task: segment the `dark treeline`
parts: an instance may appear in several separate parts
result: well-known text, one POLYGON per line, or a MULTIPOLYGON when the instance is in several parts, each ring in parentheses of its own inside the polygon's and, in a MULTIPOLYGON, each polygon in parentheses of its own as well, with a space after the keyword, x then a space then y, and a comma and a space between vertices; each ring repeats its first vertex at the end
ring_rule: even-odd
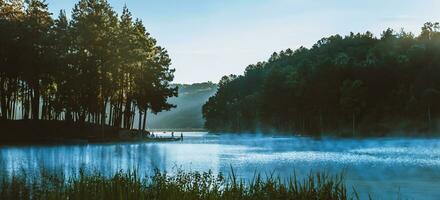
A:
POLYGON ((175 107, 167 102, 167 98, 177 96, 177 89, 168 85, 173 79, 174 69, 169 68, 171 61, 166 50, 156 44, 156 40, 151 37, 140 20, 133 18, 126 6, 119 17, 106 0, 80 0, 75 6, 69 19, 64 11, 60 11, 58 18, 53 18, 44 0, 0 0, 0 115, 3 120, 31 119, 36 120, 63 120, 79 123, 91 123, 131 129, 136 123, 145 130, 147 111, 155 113, 175 107), (140 116, 138 122, 134 122, 135 113, 140 116))
POLYGON ((356 131, 364 133, 399 130, 409 130, 426 131, 434 129, 440 113, 440 27, 438 23, 425 23, 420 35, 416 36, 403 30, 397 33, 389 28, 378 37, 373 36, 371 32, 353 34, 344 37, 336 35, 321 39, 309 49, 302 47, 294 51, 289 49, 273 54, 267 62, 261 62, 247 67, 243 76, 232 75, 223 77, 220 81, 218 92, 203 106, 203 113, 206 120, 205 127, 212 131, 263 131, 272 130, 284 132, 309 133, 341 132, 357 134, 356 131))

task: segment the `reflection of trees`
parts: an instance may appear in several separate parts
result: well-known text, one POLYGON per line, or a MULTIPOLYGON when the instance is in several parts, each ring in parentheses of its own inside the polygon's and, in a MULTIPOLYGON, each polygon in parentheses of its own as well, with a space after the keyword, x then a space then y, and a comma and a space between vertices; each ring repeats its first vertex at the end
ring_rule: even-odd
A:
POLYGON ((160 149, 158 144, 151 144, 145 146, 145 149, 149 158, 150 164, 147 169, 150 171, 154 170, 155 169, 166 170, 167 168, 167 158, 166 153, 164 153, 162 148, 161 147, 160 149))
POLYGON ((6 167, 7 160, 6 159, 4 153, 5 155, 5 149, 0 149, 0 179, 7 176, 8 175, 8 171, 6 167))
POLYGON ((67 177, 71 175, 77 175, 79 169, 83 169, 88 172, 97 171, 105 175, 110 175, 120 170, 128 171, 131 170, 136 170, 143 176, 157 168, 161 170, 168 169, 173 166, 168 166, 167 157, 166 153, 160 144, 113 144, 111 145, 79 145, 57 146, 46 146, 15 148, 8 148, 0 149, 0 177, 6 176, 14 172, 25 172, 30 175, 39 175, 43 173, 53 173, 62 174, 67 177))

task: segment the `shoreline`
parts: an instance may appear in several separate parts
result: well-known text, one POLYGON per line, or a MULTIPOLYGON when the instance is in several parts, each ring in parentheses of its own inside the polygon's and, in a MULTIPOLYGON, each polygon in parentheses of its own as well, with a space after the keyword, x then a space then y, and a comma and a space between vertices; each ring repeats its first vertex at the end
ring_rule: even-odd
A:
POLYGON ((127 142, 164 142, 181 140, 181 137, 151 137, 149 131, 131 130, 106 126, 97 125, 89 123, 80 124, 76 123, 61 121, 35 120, 0 120, 0 130, 2 130, 0 136, 0 145, 18 145, 41 144, 85 144, 104 143, 127 142))

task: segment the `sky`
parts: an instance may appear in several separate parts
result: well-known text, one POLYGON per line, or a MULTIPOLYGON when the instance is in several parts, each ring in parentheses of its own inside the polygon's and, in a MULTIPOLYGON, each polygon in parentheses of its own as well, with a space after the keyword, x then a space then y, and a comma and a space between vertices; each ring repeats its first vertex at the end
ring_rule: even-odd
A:
MULTIPOLYGON (((232 74, 241 74, 248 65, 267 60, 273 52, 278 52, 288 48, 295 49, 301 46, 310 47, 321 38, 336 34, 346 35, 352 32, 372 32, 377 36, 387 28, 392 28, 398 31, 402 29, 418 34, 422 25, 427 21, 435 22, 440 21, 440 1, 436 0, 159 0, 107 0, 119 14, 126 3, 134 17, 142 19, 148 31, 157 40, 159 45, 167 49, 172 60, 172 68, 176 69, 174 83, 193 83, 209 81, 218 82, 222 76, 232 74)), ((51 11, 57 16, 60 9, 65 9, 68 14, 78 0, 46 0, 51 11)))

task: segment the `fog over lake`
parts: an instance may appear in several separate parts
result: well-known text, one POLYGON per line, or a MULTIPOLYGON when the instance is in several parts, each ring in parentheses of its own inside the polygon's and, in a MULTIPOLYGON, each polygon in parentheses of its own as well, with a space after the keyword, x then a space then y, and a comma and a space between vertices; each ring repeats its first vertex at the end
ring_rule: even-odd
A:
POLYGON ((95 170, 108 175, 120 170, 126 171, 135 169, 144 175, 150 174, 155 168, 172 172, 178 169, 220 172, 227 174, 231 171, 231 166, 240 178, 252 179, 255 172, 278 175, 286 179, 295 173, 302 178, 310 172, 326 172, 330 174, 343 173, 349 187, 354 186, 363 198, 369 193, 376 199, 396 199, 399 195, 405 199, 436 199, 440 194, 440 139, 434 138, 371 138, 365 139, 315 138, 273 135, 227 134, 185 133, 184 141, 161 143, 125 143, 103 144, 58 145, 12 146, 0 146, 0 172, 10 174, 16 172, 37 173, 41 169, 59 170, 66 174, 76 172, 80 167, 93 171, 95 170))

